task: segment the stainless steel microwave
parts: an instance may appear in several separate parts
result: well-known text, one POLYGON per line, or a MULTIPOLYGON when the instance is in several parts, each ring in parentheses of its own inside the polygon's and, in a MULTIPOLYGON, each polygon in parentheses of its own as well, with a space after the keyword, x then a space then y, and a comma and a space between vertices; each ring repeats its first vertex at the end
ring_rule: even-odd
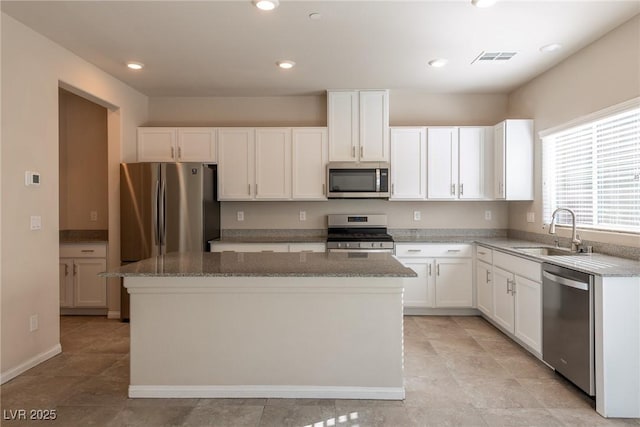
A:
POLYGON ((389 164, 384 162, 332 162, 327 165, 328 198, 389 198, 390 194, 389 189, 389 164))

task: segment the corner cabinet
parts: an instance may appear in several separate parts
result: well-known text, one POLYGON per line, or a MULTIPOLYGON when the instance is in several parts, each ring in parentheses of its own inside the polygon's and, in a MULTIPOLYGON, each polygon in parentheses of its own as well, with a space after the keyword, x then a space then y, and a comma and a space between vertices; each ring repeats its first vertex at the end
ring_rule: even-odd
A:
POLYGON ((138 129, 137 144, 137 162, 194 162, 215 163, 217 159, 217 129, 204 127, 172 128, 174 127, 142 127, 138 129))
POLYGON ((468 244, 434 244, 396 243, 396 258, 406 266, 417 272, 418 277, 404 279, 404 307, 424 309, 437 308, 473 308, 472 247, 468 244))
POLYGON ((349 91, 327 91, 327 117, 329 136, 329 161, 389 161, 389 121, 388 90, 353 90, 349 91))
POLYGON ((97 276, 100 273, 106 271, 106 243, 99 243, 95 244, 60 244, 60 308, 107 308, 107 301, 106 278, 97 276))
POLYGON ((476 278, 478 307, 483 314, 535 354, 541 356, 542 348, 542 290, 541 267, 540 263, 481 246, 476 247, 477 274, 476 278), (488 299, 491 292, 492 300, 488 299))
POLYGON ((499 123, 494 128, 494 198, 502 200, 534 200, 533 175, 534 140, 533 133, 533 121, 525 119, 519 120, 512 119, 499 123))

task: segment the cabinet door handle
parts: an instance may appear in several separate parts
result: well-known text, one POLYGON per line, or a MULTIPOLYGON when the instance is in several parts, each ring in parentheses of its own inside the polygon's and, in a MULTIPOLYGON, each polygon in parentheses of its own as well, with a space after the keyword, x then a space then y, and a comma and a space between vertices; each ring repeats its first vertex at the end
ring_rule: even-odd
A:
POLYGON ((77 265, 75 262, 73 265, 73 274, 76 275, 77 273, 77 265))
POLYGON ((391 188, 391 193, 392 195, 395 194, 395 184, 392 183, 391 188))
POLYGON ((417 253, 423 251, 420 249, 409 249, 408 252, 413 253, 417 253))
POLYGON ((511 283, 511 294, 514 295, 515 295, 516 291, 516 283, 514 279, 511 283))
POLYGON ((248 195, 251 195, 251 186, 252 185, 248 184, 248 195))
POLYGON ((360 156, 361 158, 364 157, 364 147, 362 146, 360 146, 360 156))
POLYGON ((356 156, 355 154, 355 146, 352 146, 352 157, 356 158, 354 157, 356 156))
POLYGON ((457 253, 461 251, 460 249, 450 249, 446 251, 449 253, 457 253))
POLYGON ((92 253, 95 251, 92 249, 84 249, 80 251, 83 253, 92 253))
POLYGON ((178 146, 178 158, 181 159, 182 157, 181 150, 181 146, 178 146))
POLYGON ((486 255, 486 252, 482 251, 478 251, 478 253, 482 255, 486 255))
POLYGON ((69 271, 68 267, 68 264, 65 264, 65 276, 68 276, 69 273, 68 269, 69 271))
POLYGON ((173 146, 171 148, 171 158, 173 159, 175 156, 175 150, 173 146))
POLYGON ((431 276, 432 274, 432 266, 430 263, 428 266, 428 275, 431 276))
POLYGON ((460 195, 463 195, 463 183, 461 183, 460 186, 460 195))
POLYGON ((326 195, 326 184, 322 184, 322 194, 325 195, 326 195))
POLYGON ((439 276, 440 276, 440 264, 436 264, 436 275, 439 276))
POLYGON ((487 269, 486 272, 486 282, 489 282, 491 280, 490 277, 490 273, 487 269))
POLYGON ((258 193, 258 185, 256 182, 255 187, 255 194, 257 197, 258 193))
POLYGON ((455 195, 455 184, 451 184, 451 195, 455 195))

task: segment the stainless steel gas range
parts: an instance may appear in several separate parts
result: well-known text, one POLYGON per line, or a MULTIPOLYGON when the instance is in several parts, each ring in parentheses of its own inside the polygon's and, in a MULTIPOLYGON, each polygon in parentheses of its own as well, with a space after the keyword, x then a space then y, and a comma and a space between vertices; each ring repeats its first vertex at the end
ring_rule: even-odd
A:
POLYGON ((330 214, 328 217, 328 225, 327 248, 328 252, 382 252, 393 253, 394 249, 394 242, 392 236, 388 234, 387 227, 387 216, 383 214, 330 214))

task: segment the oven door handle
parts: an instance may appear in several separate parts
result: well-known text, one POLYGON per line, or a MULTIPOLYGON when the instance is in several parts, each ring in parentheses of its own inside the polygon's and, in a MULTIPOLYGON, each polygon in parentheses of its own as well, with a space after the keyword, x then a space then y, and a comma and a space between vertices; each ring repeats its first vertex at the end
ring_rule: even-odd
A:
POLYGON ((554 282, 562 285, 571 287, 577 289, 587 291, 589 290, 589 284, 584 282, 577 281, 553 274, 547 271, 543 271, 543 276, 548 279, 554 282))

